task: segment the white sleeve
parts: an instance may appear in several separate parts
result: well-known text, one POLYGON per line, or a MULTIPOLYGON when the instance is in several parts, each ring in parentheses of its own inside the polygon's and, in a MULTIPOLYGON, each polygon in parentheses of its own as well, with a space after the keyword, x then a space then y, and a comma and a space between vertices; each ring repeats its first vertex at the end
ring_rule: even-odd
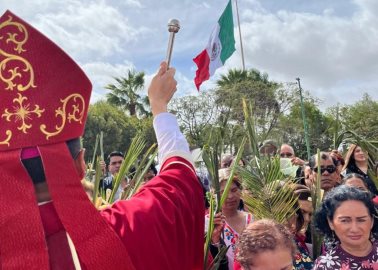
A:
POLYGON ((178 125, 176 117, 172 114, 165 112, 166 113, 161 113, 154 117, 153 125, 157 139, 158 145, 158 152, 159 164, 161 165, 169 158, 175 156, 179 156, 187 160, 192 164, 192 158, 188 143, 184 136, 181 132, 178 125))

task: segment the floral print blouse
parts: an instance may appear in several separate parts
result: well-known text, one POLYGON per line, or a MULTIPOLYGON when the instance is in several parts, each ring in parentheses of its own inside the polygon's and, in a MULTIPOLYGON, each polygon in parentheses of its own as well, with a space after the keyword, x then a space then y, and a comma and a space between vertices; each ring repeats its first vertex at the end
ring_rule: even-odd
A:
POLYGON ((367 256, 361 257, 357 257, 350 254, 343 250, 340 245, 339 245, 334 248, 329 250, 323 255, 317 258, 314 264, 314 270, 347 270, 378 270, 378 244, 375 240, 371 252, 367 256))
MULTIPOLYGON (((236 247, 236 243, 239 237, 239 235, 226 221, 224 229, 224 241, 226 246, 230 246, 226 254, 228 260, 229 270, 233 270, 234 269, 234 265, 235 255, 234 257, 236 247)), ((251 213, 245 212, 245 226, 254 221, 254 217, 251 213)), ((209 218, 207 214, 205 217, 205 232, 207 232, 208 222, 209 224, 209 218)))
POLYGON ((293 270, 311 270, 313 267, 313 261, 309 253, 310 253, 306 245, 305 240, 305 236, 299 235, 298 234, 293 237, 297 246, 298 251, 295 256, 293 263, 293 270))

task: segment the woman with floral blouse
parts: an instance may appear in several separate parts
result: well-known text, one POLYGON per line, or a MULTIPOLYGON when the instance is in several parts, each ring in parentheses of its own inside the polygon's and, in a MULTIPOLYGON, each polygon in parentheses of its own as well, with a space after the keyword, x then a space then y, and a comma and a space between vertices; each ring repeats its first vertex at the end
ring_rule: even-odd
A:
POLYGON ((371 194, 356 188, 343 185, 330 191, 326 196, 321 206, 315 215, 315 226, 327 239, 332 239, 333 245, 325 254, 316 259, 313 270, 332 270, 336 269, 349 270, 374 270, 378 269, 378 244, 375 238, 378 231, 378 221, 375 208, 371 198, 371 194))

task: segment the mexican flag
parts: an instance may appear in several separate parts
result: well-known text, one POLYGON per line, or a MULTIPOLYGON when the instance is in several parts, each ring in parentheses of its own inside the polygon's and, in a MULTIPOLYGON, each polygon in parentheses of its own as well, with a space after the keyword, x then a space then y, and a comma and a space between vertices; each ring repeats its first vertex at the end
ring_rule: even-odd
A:
POLYGON ((219 19, 217 24, 214 28, 209 39, 207 46, 200 54, 193 59, 196 64, 198 68, 196 72, 196 76, 194 81, 198 91, 200 86, 204 81, 209 79, 214 73, 216 69, 224 65, 225 61, 232 55, 235 50, 234 28, 233 21, 232 7, 231 0, 229 1, 223 13, 219 19))

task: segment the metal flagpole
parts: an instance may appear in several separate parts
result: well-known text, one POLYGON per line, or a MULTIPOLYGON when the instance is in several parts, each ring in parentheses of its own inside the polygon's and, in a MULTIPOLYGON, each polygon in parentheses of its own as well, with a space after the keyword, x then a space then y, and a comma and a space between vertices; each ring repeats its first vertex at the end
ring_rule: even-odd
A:
POLYGON ((235 0, 236 8, 237 19, 238 25, 239 34, 240 42, 241 52, 242 62, 242 66, 244 72, 245 70, 245 66, 244 53, 242 39, 241 33, 240 22, 239 15, 238 4, 237 0, 235 0))
POLYGON ((302 90, 300 82, 300 78, 296 78, 296 79, 298 82, 299 89, 300 95, 301 107, 303 123, 304 126, 305 140, 307 151, 308 159, 309 161, 311 156, 310 152, 310 148, 308 136, 308 128, 305 113, 303 99, 302 90))

